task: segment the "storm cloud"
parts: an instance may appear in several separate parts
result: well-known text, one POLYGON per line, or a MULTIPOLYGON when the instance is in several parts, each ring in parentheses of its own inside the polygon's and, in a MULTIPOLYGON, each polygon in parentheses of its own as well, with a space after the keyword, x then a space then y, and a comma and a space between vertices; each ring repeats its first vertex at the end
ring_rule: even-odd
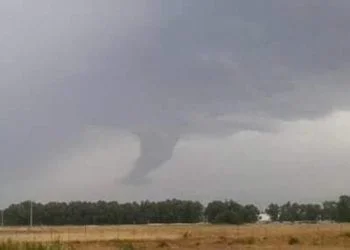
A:
POLYGON ((341 110, 348 110, 350 106, 349 64, 350 60, 350 4, 347 0, 331 1, 232 0, 212 1, 207 0, 151 1, 45 1, 37 0, 33 2, 4 0, 0 3, 1 56, 0 60, 1 78, 0 106, 1 170, 1 183, 8 185, 42 173, 49 173, 54 170, 48 166, 51 161, 75 149, 83 138, 85 129, 90 126, 107 127, 134 134, 140 142, 140 155, 122 181, 128 184, 144 184, 146 177, 170 160, 179 141, 192 136, 218 138, 224 138, 243 131, 256 131, 264 133, 276 133, 284 122, 319 119, 341 110))

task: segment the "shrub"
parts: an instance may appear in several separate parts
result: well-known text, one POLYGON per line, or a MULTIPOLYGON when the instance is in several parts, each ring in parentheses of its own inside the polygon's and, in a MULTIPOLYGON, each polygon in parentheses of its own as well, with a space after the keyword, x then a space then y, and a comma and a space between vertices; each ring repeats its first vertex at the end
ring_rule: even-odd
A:
POLYGON ((300 244, 300 240, 296 237, 293 237, 293 236, 289 238, 288 243, 289 245, 293 245, 300 244))
POLYGON ((158 243, 158 248, 170 247, 169 246, 169 244, 167 243, 168 242, 162 241, 158 243))

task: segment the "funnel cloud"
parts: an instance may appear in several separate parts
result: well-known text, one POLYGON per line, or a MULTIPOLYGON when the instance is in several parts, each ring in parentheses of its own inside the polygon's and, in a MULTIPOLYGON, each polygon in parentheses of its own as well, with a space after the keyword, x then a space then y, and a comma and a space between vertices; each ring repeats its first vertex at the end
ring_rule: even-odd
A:
POLYGON ((147 180, 146 176, 150 173, 156 169, 160 167, 172 158, 173 152, 176 144, 179 139, 179 137, 173 134, 161 133, 161 131, 146 131, 148 132, 143 132, 138 135, 140 143, 140 155, 135 162, 134 167, 128 175, 124 180, 124 183, 136 185, 145 184, 149 183, 150 180, 147 180))

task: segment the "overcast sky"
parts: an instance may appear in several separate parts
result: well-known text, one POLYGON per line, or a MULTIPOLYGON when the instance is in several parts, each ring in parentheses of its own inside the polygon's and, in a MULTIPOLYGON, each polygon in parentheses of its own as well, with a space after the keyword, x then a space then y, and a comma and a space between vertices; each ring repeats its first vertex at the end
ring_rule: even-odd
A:
POLYGON ((78 0, 70 1, 37 0, 31 1, 1 0, 0 8, 0 207, 23 200, 32 199, 45 202, 51 200, 109 200, 128 201, 146 199, 156 200, 170 198, 197 199, 202 201, 230 198, 263 206, 269 202, 302 201, 319 201, 335 198, 349 191, 350 109, 350 2, 346 0, 220 0, 104 0, 98 1, 78 0))

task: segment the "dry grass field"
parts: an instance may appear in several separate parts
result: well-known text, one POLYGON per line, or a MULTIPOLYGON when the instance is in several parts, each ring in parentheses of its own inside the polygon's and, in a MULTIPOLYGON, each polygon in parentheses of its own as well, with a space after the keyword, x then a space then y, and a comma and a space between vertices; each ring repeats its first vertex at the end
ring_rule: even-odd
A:
MULTIPOLYGON (((17 249, 20 247, 14 248, 5 247, 8 243, 9 239, 15 244, 24 244, 24 242, 40 242, 44 245, 54 242, 61 246, 49 249, 97 249, 101 250, 114 249, 122 249, 126 250, 137 249, 210 249, 212 250, 223 249, 323 249, 328 250, 335 249, 350 249, 350 224, 297 224, 293 225, 275 224, 264 225, 228 226, 206 225, 156 225, 134 226, 94 226, 80 227, 76 226, 52 227, 35 227, 31 229, 15 227, 8 227, 0 228, 0 242, 3 242, 0 250, 5 249, 17 249)), ((32 249, 47 249, 42 247, 40 248, 29 248, 32 249)))

